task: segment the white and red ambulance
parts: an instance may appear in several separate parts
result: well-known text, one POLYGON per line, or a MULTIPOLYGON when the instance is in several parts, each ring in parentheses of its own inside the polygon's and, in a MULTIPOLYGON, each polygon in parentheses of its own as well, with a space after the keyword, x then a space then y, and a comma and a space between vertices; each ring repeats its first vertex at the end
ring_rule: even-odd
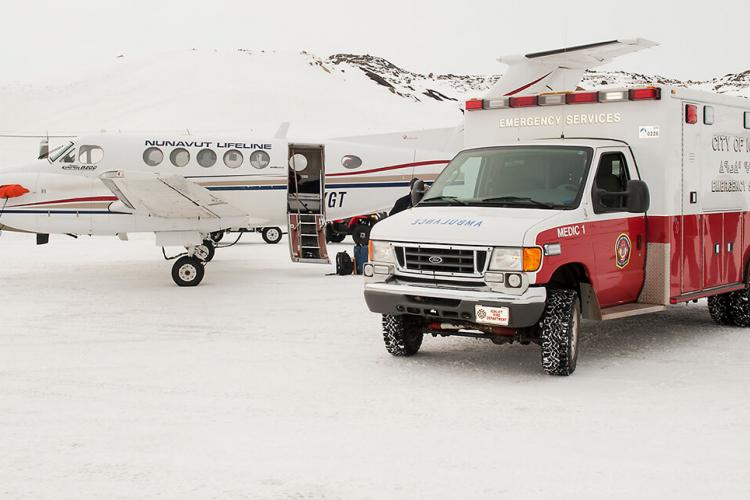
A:
POLYGON ((543 369, 551 375, 568 375, 575 370, 581 319, 608 320, 664 310, 667 306, 708 297, 711 317, 719 323, 750 327, 750 293, 747 286, 750 248, 750 100, 676 87, 646 87, 631 89, 522 95, 467 101, 465 119, 465 149, 452 160, 427 192, 415 190, 416 207, 379 223, 372 231, 370 263, 365 267, 365 298, 371 311, 382 314, 386 349, 395 356, 416 354, 424 334, 483 337, 498 342, 540 343, 543 369))

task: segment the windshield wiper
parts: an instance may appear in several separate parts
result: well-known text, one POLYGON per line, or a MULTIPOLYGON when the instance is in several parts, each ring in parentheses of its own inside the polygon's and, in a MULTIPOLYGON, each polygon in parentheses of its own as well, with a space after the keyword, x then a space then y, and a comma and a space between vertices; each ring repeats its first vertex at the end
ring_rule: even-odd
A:
POLYGON ((454 205, 461 205, 465 206, 469 204, 465 201, 461 200, 454 196, 438 196, 422 200, 421 204, 422 203, 426 203, 430 202, 435 201, 443 202, 444 201, 454 205))
POLYGON ((497 197, 484 198, 479 200, 481 202, 516 204, 524 204, 536 206, 542 208, 548 209, 552 209, 556 208, 556 205, 544 202, 539 201, 529 197, 507 196, 501 196, 497 197))

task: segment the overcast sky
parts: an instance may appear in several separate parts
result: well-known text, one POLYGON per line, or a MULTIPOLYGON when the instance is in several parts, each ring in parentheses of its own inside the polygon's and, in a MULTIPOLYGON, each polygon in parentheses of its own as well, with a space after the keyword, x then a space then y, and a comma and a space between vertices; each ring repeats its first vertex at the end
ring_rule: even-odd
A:
POLYGON ((498 56, 536 51, 618 38, 645 37, 661 43, 661 47, 619 59, 607 67, 683 78, 702 79, 750 69, 750 0, 670 2, 661 1, 579 2, 514 2, 467 0, 451 2, 436 1, 378 0, 370 2, 318 0, 304 2, 268 1, 131 0, 122 2, 82 0, 4 0, 0 25, 0 59, 2 63, 2 80, 34 81, 44 73, 69 73, 72 80, 86 68, 94 70, 123 53, 130 56, 175 49, 228 49, 307 50, 322 56, 339 52, 368 53, 385 57, 400 66, 420 72, 493 73, 503 69, 495 60, 498 56))

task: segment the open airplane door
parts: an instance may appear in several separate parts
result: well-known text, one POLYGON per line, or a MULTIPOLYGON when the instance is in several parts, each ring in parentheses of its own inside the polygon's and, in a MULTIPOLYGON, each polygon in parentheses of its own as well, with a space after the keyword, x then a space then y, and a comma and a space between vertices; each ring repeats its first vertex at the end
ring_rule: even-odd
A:
POLYGON ((287 204, 288 232, 291 258, 295 262, 319 263, 330 264, 326 245, 325 228, 325 161, 323 145, 295 145, 289 144, 287 204))

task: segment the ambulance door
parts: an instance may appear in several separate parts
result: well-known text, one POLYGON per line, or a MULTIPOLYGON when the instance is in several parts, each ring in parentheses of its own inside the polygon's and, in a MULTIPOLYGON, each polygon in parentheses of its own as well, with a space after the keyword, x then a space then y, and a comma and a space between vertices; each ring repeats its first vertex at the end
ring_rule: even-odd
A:
POLYGON ((601 208, 594 204, 594 215, 587 231, 592 241, 596 270, 595 285, 600 306, 604 308, 622 304, 636 302, 644 284, 646 247, 645 234, 645 214, 635 214, 626 212, 626 198, 624 194, 629 180, 638 178, 631 154, 626 148, 607 148, 600 151, 599 161, 595 165, 594 190, 603 190, 607 193, 600 196, 601 208))
POLYGON ((682 204, 681 239, 679 243, 681 252, 681 294, 703 290, 704 284, 704 269, 713 265, 718 267, 719 261, 712 256, 714 250, 712 241, 720 242, 722 229, 721 214, 706 218, 702 215, 701 182, 701 175, 698 156, 700 141, 700 126, 687 124, 684 115, 687 103, 683 103, 682 130, 683 134, 682 169, 682 204), (704 262, 704 255, 708 249, 707 262, 704 262))

